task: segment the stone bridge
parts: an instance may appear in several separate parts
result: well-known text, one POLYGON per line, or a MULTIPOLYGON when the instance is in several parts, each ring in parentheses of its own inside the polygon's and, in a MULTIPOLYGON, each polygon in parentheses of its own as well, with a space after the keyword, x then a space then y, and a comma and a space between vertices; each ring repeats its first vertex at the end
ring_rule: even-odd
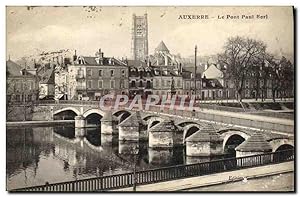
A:
POLYGON ((176 146, 186 146, 187 152, 187 156, 199 156, 225 154, 242 147, 248 147, 240 154, 247 155, 257 152, 262 153, 269 151, 273 152, 284 149, 289 149, 294 147, 294 140, 291 136, 269 132, 253 130, 249 128, 243 128, 232 126, 228 126, 220 124, 214 124, 198 120, 194 120, 186 117, 172 117, 150 112, 121 109, 117 110, 107 111, 100 110, 94 105, 81 105, 60 104, 50 106, 53 119, 75 119, 75 128, 83 128, 93 126, 101 126, 101 134, 110 135, 118 135, 119 141, 126 141, 137 142, 140 140, 147 140, 150 148, 170 148, 176 146), (255 143, 260 144, 265 144, 261 150, 257 150, 255 143))

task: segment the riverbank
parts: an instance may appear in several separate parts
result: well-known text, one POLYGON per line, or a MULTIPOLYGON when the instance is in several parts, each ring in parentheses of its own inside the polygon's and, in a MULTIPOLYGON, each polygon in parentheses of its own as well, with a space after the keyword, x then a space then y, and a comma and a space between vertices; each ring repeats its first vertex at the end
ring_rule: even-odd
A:
MULTIPOLYGON (((155 192, 164 191, 172 192, 179 191, 192 191, 192 189, 200 188, 204 188, 219 185, 223 185, 231 183, 238 182, 253 180, 254 181, 259 178, 266 177, 288 173, 294 173, 294 161, 289 161, 291 162, 286 162, 278 164, 274 164, 266 166, 257 167, 239 170, 214 174, 196 177, 189 178, 150 184, 137 186, 136 191, 146 192, 147 191, 157 191, 155 192)), ((133 191, 133 187, 128 187, 130 188, 125 188, 112 191, 116 192, 129 192, 133 191)), ((241 187, 235 191, 243 191, 241 187)), ((267 188, 263 191, 272 191, 267 188)), ((227 191, 226 187, 225 189, 221 191, 227 191)))

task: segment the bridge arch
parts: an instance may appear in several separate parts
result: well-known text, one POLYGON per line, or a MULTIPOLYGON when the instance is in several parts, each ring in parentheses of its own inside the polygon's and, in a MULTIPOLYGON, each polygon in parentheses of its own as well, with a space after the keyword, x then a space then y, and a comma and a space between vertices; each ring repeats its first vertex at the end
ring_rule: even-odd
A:
POLYGON ((201 129, 201 126, 197 124, 189 124, 184 127, 183 128, 183 141, 185 144, 185 139, 195 133, 201 129))
POLYGON ((151 118, 147 120, 147 126, 148 124, 147 129, 148 130, 154 126, 165 120, 164 118, 158 117, 151 117, 151 118))
POLYGON ((117 117, 119 125, 121 122, 122 122, 132 114, 132 113, 126 110, 120 110, 113 112, 112 115, 117 117))
POLYGON ((160 117, 157 115, 149 114, 145 116, 142 118, 142 120, 147 121, 152 118, 155 117, 160 117))
POLYGON ((101 116, 102 118, 104 115, 106 113, 98 109, 90 109, 86 111, 85 111, 82 116, 85 118, 86 118, 90 115, 93 114, 97 114, 101 116))
POLYGON ((182 122, 182 120, 178 122, 177 121, 176 125, 182 127, 184 127, 188 125, 197 125, 201 126, 200 123, 192 121, 183 120, 182 122))
POLYGON ((77 109, 73 107, 68 107, 66 108, 65 108, 54 111, 53 115, 56 115, 62 112, 67 111, 73 111, 76 115, 80 115, 80 111, 77 109))
POLYGON ((218 131, 218 132, 223 140, 223 151, 225 154, 228 150, 231 154, 232 153, 236 151, 234 149, 244 141, 248 139, 250 136, 251 135, 246 132, 241 130, 229 128, 230 129, 223 129, 218 131))
POLYGON ((80 111, 73 107, 68 107, 66 108, 60 109, 53 112, 53 119, 74 119, 76 115, 77 116, 80 115, 80 111))
POLYGON ((294 140, 287 138, 278 138, 276 139, 271 139, 269 142, 272 148, 272 152, 275 152, 281 150, 292 148, 294 148, 294 140))
POLYGON ((104 112, 98 109, 88 109, 90 110, 85 111, 82 116, 83 116, 86 122, 86 124, 88 127, 92 126, 96 126, 97 127, 101 125, 101 120, 105 114, 104 112))

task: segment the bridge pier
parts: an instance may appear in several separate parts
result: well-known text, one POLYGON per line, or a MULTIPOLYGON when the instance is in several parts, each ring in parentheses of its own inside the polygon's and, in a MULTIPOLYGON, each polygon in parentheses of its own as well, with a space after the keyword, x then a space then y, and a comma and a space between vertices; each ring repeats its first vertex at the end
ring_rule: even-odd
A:
POLYGON ((75 128, 75 135, 76 139, 78 137, 84 137, 86 134, 86 129, 84 128, 77 128, 79 127, 75 128))
POLYGON ((80 115, 79 116, 75 116, 75 128, 82 128, 86 127, 86 121, 84 117, 80 115))
POLYGON ((149 147, 152 148, 169 148, 174 146, 174 136, 178 127, 173 123, 175 122, 170 120, 166 120, 149 129, 149 147))
POLYGON ((106 134, 110 135, 117 134, 116 125, 116 120, 114 120, 111 112, 107 112, 101 120, 101 134, 106 134))
POLYGON ((201 157, 205 156, 206 157, 208 156, 219 155, 223 154, 223 141, 220 137, 214 130, 213 128, 209 127, 204 127, 206 128, 202 128, 198 131, 190 136, 186 139, 186 155, 190 157, 201 157))
POLYGON ((119 140, 122 141, 139 141, 139 132, 140 128, 141 120, 138 114, 136 113, 135 113, 131 115, 118 125, 119 131, 119 140))

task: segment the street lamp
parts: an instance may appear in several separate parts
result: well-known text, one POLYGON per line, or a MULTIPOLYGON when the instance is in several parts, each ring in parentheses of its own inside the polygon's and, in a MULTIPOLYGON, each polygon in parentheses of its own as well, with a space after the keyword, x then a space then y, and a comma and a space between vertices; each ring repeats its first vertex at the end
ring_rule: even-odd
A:
POLYGON ((133 190, 135 193, 136 189, 137 180, 136 173, 136 168, 137 158, 139 151, 138 147, 135 146, 133 149, 134 158, 134 162, 133 175, 133 190))

